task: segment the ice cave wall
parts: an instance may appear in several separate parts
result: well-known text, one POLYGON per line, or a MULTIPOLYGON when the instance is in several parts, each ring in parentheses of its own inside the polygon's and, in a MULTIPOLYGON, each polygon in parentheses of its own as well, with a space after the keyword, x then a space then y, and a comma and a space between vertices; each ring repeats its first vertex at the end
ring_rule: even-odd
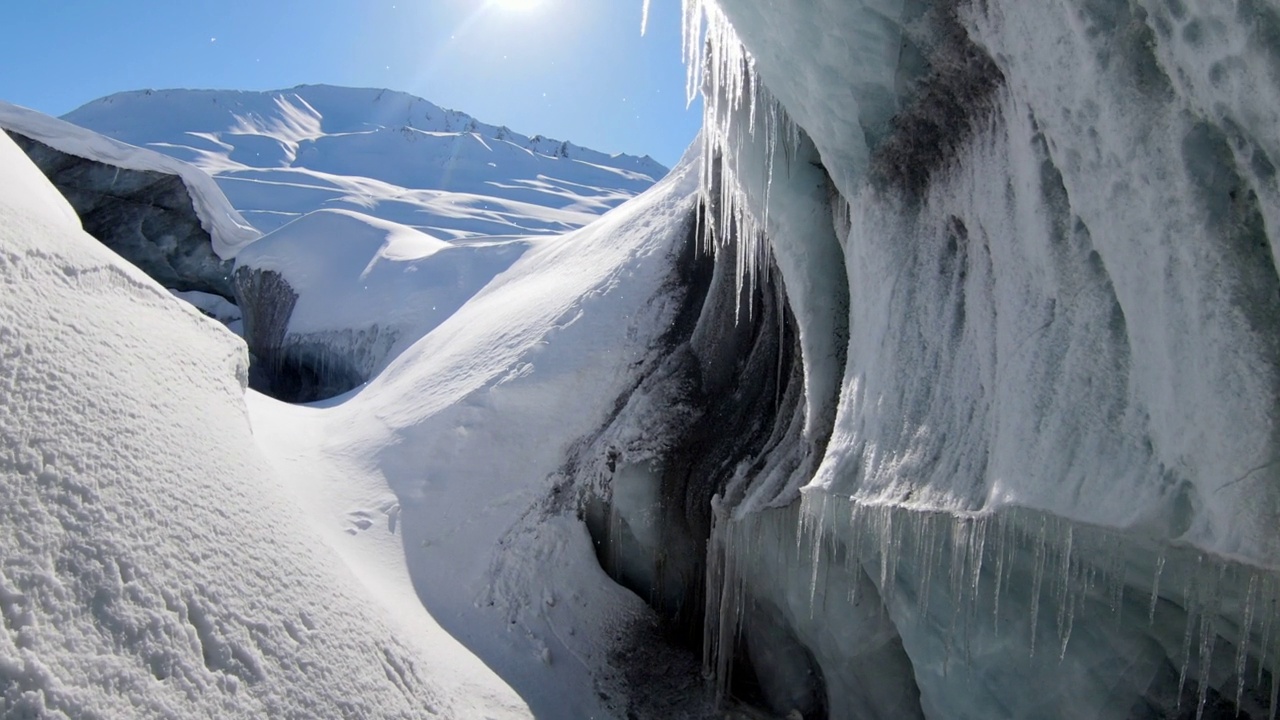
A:
MULTIPOLYGON (((1274 714, 1280 462, 1276 451, 1280 290, 1275 261, 1280 204, 1273 162, 1280 112, 1280 14, 1271 4, 1065 0, 1049 2, 685 2, 694 86, 707 97, 703 193, 708 245, 717 251, 716 275, 735 279, 738 293, 711 293, 690 343, 729 320, 760 331, 759 318, 788 318, 796 343, 773 341, 778 377, 795 376, 755 404, 767 442, 701 448, 720 461, 709 474, 661 438, 647 451, 602 439, 578 461, 614 495, 597 530, 607 563, 659 603, 702 599, 707 668, 726 693, 803 717, 1158 717, 1274 714), (646 505, 691 507, 681 473, 715 477, 699 508, 709 535, 691 546, 706 579, 686 585, 667 566, 690 522, 652 526, 646 505), (763 308, 751 293, 786 297, 782 308, 763 308)), ((740 345, 729 342, 739 382, 762 386, 740 345)), ((714 350, 684 382, 703 390, 711 384, 714 350)), ((648 402, 613 425, 647 423, 648 402)), ((672 412, 668 427, 683 427, 690 413, 672 412)), ((693 412, 716 413, 709 393, 693 412)))
MULTIPOLYGON (((719 5, 741 39, 765 88, 782 88, 777 101, 813 141, 848 211, 849 228, 841 233, 851 298, 851 337, 836 437, 815 485, 891 503, 925 492, 924 506, 973 511, 995 505, 1028 506, 1111 527, 1172 523, 1152 532, 1263 565, 1276 565, 1276 480, 1277 303, 1274 154, 1276 132, 1274 8, 1250 3, 1229 14, 1172 3, 1063 2, 1037 7, 991 2, 915 6, 911 3, 819 3, 812 9, 730 0, 719 5), (917 117, 934 112, 937 78, 972 92, 934 132, 955 136, 915 162, 932 163, 928 183, 918 187, 868 172, 897 162, 890 154, 923 139, 917 117), (848 46, 876 48, 881 93, 864 93, 843 78, 872 74, 858 52, 788 52, 818 28, 844 28, 848 46), (968 71, 999 74, 985 85, 943 66, 956 55, 947 36, 960 34, 995 67, 972 63, 968 71), (866 141, 868 162, 857 164, 858 137, 831 118, 856 119, 866 141), (919 45, 928 69, 920 73, 906 51, 919 45)), ((771 248, 781 257, 804 243, 773 235, 771 248)))
POLYGON ((129 170, 66 153, 12 130, 8 134, 28 155, 75 208, 86 231, 168 288, 214 294, 233 301, 235 297, 231 279, 233 261, 219 258, 214 251, 208 232, 203 229, 187 188, 179 176, 150 171, 129 170))
POLYGON ((113 140, 83 128, 12 104, 0 102, 0 126, 27 154, 74 207, 85 230, 166 287, 185 292, 204 292, 235 301, 231 272, 236 253, 262 235, 234 210, 210 177, 197 168, 155 152, 113 140))

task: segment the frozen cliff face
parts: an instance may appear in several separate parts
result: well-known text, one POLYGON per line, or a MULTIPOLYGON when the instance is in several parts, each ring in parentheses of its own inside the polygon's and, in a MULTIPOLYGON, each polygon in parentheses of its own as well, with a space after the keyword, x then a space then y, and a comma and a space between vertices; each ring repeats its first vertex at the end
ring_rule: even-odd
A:
MULTIPOLYGON (((696 86, 707 96, 702 198, 718 273, 732 274, 741 293, 706 300, 748 333, 760 319, 792 317, 796 343, 777 343, 776 377, 800 376, 734 411, 761 419, 769 443, 702 444, 697 461, 682 455, 680 441, 718 401, 698 395, 708 370, 686 375, 665 416, 651 402, 630 404, 579 462, 603 489, 596 533, 613 573, 662 604, 686 611, 692 597, 668 541, 705 560, 706 657, 723 690, 775 711, 811 717, 1075 717, 1268 716, 1275 709, 1276 603, 1280 586, 1280 404, 1280 282, 1275 263, 1280 205, 1273 165, 1280 122, 1275 55, 1280 13, 1271 5, 1116 2, 816 2, 797 5, 739 0, 689 1, 685 10, 696 86), (754 292, 786 300, 774 311, 744 299, 754 292), (690 472, 710 486, 691 487, 668 479, 690 472), (669 516, 680 507, 696 508, 697 523, 669 516), (710 456, 719 470, 696 470, 710 456)), ((715 346, 736 364, 734 394, 770 387, 722 329, 715 346)), ((728 438, 750 438, 726 418, 717 427, 728 438)))
POLYGON ((230 275, 233 263, 217 256, 192 207, 190 195, 180 177, 156 172, 128 170, 62 152, 10 130, 10 135, 73 205, 85 230, 165 286, 184 291, 199 291, 234 299, 230 275))
POLYGON ((0 102, 0 129, 4 130, 27 154, 73 206, 85 230, 163 285, 183 292, 196 291, 234 300, 231 278, 232 260, 240 249, 260 236, 230 205, 211 179, 199 169, 154 152, 125 144, 34 111, 0 102))

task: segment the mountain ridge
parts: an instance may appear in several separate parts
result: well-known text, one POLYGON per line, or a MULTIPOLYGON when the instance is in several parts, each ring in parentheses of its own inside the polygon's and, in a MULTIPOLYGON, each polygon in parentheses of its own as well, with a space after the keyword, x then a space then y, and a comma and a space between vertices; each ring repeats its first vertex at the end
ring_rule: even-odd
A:
POLYGON ((422 98, 395 90, 306 84, 286 90, 135 90, 105 96, 64 115, 63 119, 120 141, 160 152, 189 163, 212 175, 235 207, 264 233, 318 209, 347 209, 403 224, 442 238, 554 234, 576 229, 648 188, 668 170, 648 156, 612 155, 540 135, 528 136, 479 121, 464 112, 445 109, 422 98))
MULTIPOLYGON (((60 117, 76 124, 84 124, 94 118, 93 109, 137 98, 163 98, 183 95, 192 96, 209 96, 216 105, 220 96, 249 99, 265 96, 278 96, 290 93, 302 98, 308 105, 325 104, 312 101, 330 99, 316 94, 373 95, 372 102, 388 105, 398 102, 404 104, 403 122, 395 123, 390 120, 396 116, 388 113, 383 127, 403 127, 426 131, 475 133, 485 137, 514 142, 541 154, 565 156, 597 162, 608 160, 634 163, 640 172, 665 174, 669 169, 647 154, 608 153, 540 134, 529 135, 513 130, 509 126, 486 123, 465 112, 443 107, 414 94, 393 89, 304 83, 292 87, 260 91, 231 89, 195 88, 142 89, 117 92, 90 101, 60 117)), ((358 130, 326 112, 324 116, 337 124, 325 129, 327 134, 353 132, 358 130)), ((102 133, 111 136, 123 134, 122 130, 102 133)))

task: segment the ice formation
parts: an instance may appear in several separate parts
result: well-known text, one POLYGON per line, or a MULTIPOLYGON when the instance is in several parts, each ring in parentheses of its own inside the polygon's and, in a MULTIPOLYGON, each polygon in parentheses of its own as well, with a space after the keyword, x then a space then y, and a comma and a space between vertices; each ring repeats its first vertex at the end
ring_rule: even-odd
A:
MULTIPOLYGON (((1243 3, 1232 12, 1182 3, 820 2, 797 6, 741 0, 685 2, 690 88, 706 97, 701 191, 708 245, 738 285, 728 316, 749 324, 755 296, 783 293, 787 307, 768 314, 793 318, 803 379, 804 433, 788 410, 789 384, 753 408, 773 432, 756 447, 703 446, 719 463, 708 538, 684 545, 695 556, 706 546, 706 660, 724 695, 746 694, 777 713, 838 717, 1055 717, 1274 716, 1280 466, 1277 462, 1277 234, 1275 8, 1243 3), (750 680, 734 682, 733 667, 751 668, 750 680)), ((653 528, 637 498, 653 497, 660 518, 673 502, 694 504, 694 491, 673 479, 693 467, 667 441, 689 427, 678 411, 656 425, 643 408, 615 419, 605 439, 631 425, 650 427, 649 445, 602 440, 583 463, 619 496, 597 525, 615 574, 661 603, 671 594, 670 556, 685 530, 653 528)), ((786 373, 786 324, 779 325, 778 373, 786 373)))

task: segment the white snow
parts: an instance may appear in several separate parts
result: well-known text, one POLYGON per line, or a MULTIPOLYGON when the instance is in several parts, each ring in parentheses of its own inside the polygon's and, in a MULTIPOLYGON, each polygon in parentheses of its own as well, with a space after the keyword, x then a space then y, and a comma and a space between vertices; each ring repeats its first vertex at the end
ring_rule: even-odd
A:
POLYGON ((189 189, 195 209, 203 227, 211 235, 214 252, 224 259, 232 259, 240 249, 260 236, 259 232, 242 218, 217 189, 208 175, 188 164, 149 150, 133 146, 87 131, 80 127, 27 109, 0 101, 0 129, 12 130, 65 153, 132 170, 151 171, 180 176, 189 189))
MULTIPOLYGON (((627 389, 632 365, 642 359, 656 330, 667 324, 674 309, 659 301, 669 255, 686 235, 696 174, 691 162, 636 201, 577 233, 537 241, 515 264, 401 354, 362 390, 319 407, 291 408, 255 395, 249 409, 262 449, 306 491, 305 505, 354 567, 394 565, 400 543, 420 604, 515 688, 538 716, 554 717, 611 716, 595 689, 609 665, 610 638, 649 612, 637 598, 610 582, 600 570, 584 527, 574 517, 570 486, 557 500, 557 473, 570 444, 603 422, 614 400, 627 389)), ((456 249, 435 247, 424 238, 399 238, 425 263, 456 249)))
POLYGON ((346 210, 320 210, 307 215, 263 237, 238 257, 238 267, 279 272, 300 297, 289 322, 289 332, 298 335, 337 329, 361 329, 375 326, 402 339, 404 348, 451 315, 492 278, 512 264, 529 247, 526 239, 490 239, 449 243, 433 238, 415 229, 346 210))
POLYGON ((419 605, 415 614, 386 587, 409 593, 403 568, 386 567, 381 586, 353 573, 331 553, 326 535, 298 510, 300 488, 281 482, 257 447, 243 397, 247 360, 243 342, 177 299, 82 232, 63 202, 7 136, 0 139, 0 339, 0 558, 0 691, 7 716, 52 718, 220 716, 529 717, 523 702, 481 663, 437 629, 419 605))
POLYGON ((153 149, 193 164, 211 174, 230 201, 261 229, 268 232, 306 213, 322 208, 351 210, 407 225, 444 239, 481 235, 559 234, 587 224, 598 215, 643 191, 666 173, 666 168, 648 158, 607 154, 539 136, 530 138, 400 92, 315 85, 268 92, 184 90, 127 92, 94 101, 68 114, 66 119, 116 139, 153 149))

